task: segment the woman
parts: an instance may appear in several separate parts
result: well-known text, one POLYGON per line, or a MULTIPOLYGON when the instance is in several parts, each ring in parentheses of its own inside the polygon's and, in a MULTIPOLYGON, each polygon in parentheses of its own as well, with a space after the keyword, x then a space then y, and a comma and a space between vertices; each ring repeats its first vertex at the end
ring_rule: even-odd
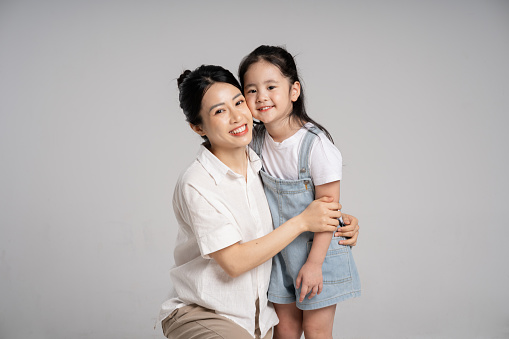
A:
MULTIPOLYGON (((271 258, 303 232, 335 231, 339 223, 337 219, 341 216, 340 205, 328 197, 312 202, 305 211, 273 230, 270 213, 258 172, 261 166, 259 158, 247 147, 251 140, 253 121, 237 80, 230 72, 218 66, 202 66, 191 72, 186 70, 178 80, 180 105, 192 129, 203 137, 205 141, 195 161, 180 177, 175 188, 173 207, 180 228, 174 255, 176 265, 170 272, 174 288, 168 300, 163 304, 160 316, 165 336, 169 338, 271 338, 271 327, 277 324, 277 317, 272 307, 267 303, 267 291, 271 268, 271 258)), ((355 244, 358 228, 356 219, 352 218, 352 226, 342 229, 342 236, 353 236, 350 244, 355 244)))

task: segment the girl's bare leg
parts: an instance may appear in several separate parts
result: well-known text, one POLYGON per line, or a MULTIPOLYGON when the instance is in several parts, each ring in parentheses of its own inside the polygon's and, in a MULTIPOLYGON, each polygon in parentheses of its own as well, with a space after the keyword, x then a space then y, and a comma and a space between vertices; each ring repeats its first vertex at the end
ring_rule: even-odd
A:
POLYGON ((303 331, 302 325, 303 317, 303 311, 297 308, 295 302, 290 304, 274 304, 275 309, 279 319, 279 323, 274 329, 274 339, 300 339, 303 331))
POLYGON ((336 305, 332 305, 327 307, 315 310, 311 310, 303 311, 303 320, 302 325, 304 333, 306 339, 333 339, 332 332, 335 313, 336 305))

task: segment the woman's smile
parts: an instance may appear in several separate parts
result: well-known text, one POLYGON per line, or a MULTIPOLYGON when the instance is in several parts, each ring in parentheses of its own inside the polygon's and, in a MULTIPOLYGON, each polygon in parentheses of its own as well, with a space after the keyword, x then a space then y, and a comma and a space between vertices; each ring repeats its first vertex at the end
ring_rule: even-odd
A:
POLYGON ((245 124, 229 132, 231 134, 235 136, 242 136, 249 132, 247 124, 245 124))
POLYGON ((252 116, 250 111, 241 92, 236 87, 226 83, 215 83, 209 87, 202 100, 202 108, 201 112, 202 120, 202 124, 195 130, 201 135, 207 135, 211 145, 211 150, 216 153, 228 150, 229 153, 233 149, 244 149, 250 142, 252 138, 252 116))

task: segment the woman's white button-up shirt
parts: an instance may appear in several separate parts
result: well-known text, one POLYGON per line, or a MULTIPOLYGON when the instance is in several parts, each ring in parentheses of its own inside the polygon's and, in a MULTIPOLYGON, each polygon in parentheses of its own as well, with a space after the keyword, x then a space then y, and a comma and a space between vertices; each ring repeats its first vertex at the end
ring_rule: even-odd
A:
POLYGON ((175 308, 194 303, 213 310, 237 323, 254 336, 255 326, 256 298, 260 303, 260 330, 263 338, 271 327, 277 324, 278 319, 272 305, 267 305, 267 292, 271 269, 271 260, 235 278, 230 277, 209 254, 239 242, 245 242, 264 236, 273 230, 272 221, 269 208, 258 173, 261 167, 261 161, 253 151, 248 148, 249 156, 247 178, 234 172, 217 158, 206 148, 201 146, 198 156, 188 169, 180 176, 174 191, 173 206, 179 229, 174 253, 175 265, 170 272, 173 287, 168 300, 163 303, 160 315, 160 321, 170 314, 175 308))

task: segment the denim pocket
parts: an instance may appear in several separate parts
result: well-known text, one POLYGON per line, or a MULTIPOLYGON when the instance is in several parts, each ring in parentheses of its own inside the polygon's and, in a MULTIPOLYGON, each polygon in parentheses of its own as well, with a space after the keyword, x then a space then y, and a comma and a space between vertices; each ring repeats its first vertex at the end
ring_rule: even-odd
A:
MULTIPOLYGON (((332 237, 322 268, 323 282, 325 284, 340 284, 352 280, 352 276, 350 264, 351 251, 350 246, 340 245, 339 241, 344 239, 344 237, 332 237)), ((307 245, 308 255, 311 248, 313 241, 309 241, 307 245)))
POLYGON ((350 246, 346 245, 341 245, 340 246, 339 241, 347 239, 344 237, 332 237, 327 253, 327 256, 331 256, 338 255, 344 253, 349 253, 351 250, 350 246))

